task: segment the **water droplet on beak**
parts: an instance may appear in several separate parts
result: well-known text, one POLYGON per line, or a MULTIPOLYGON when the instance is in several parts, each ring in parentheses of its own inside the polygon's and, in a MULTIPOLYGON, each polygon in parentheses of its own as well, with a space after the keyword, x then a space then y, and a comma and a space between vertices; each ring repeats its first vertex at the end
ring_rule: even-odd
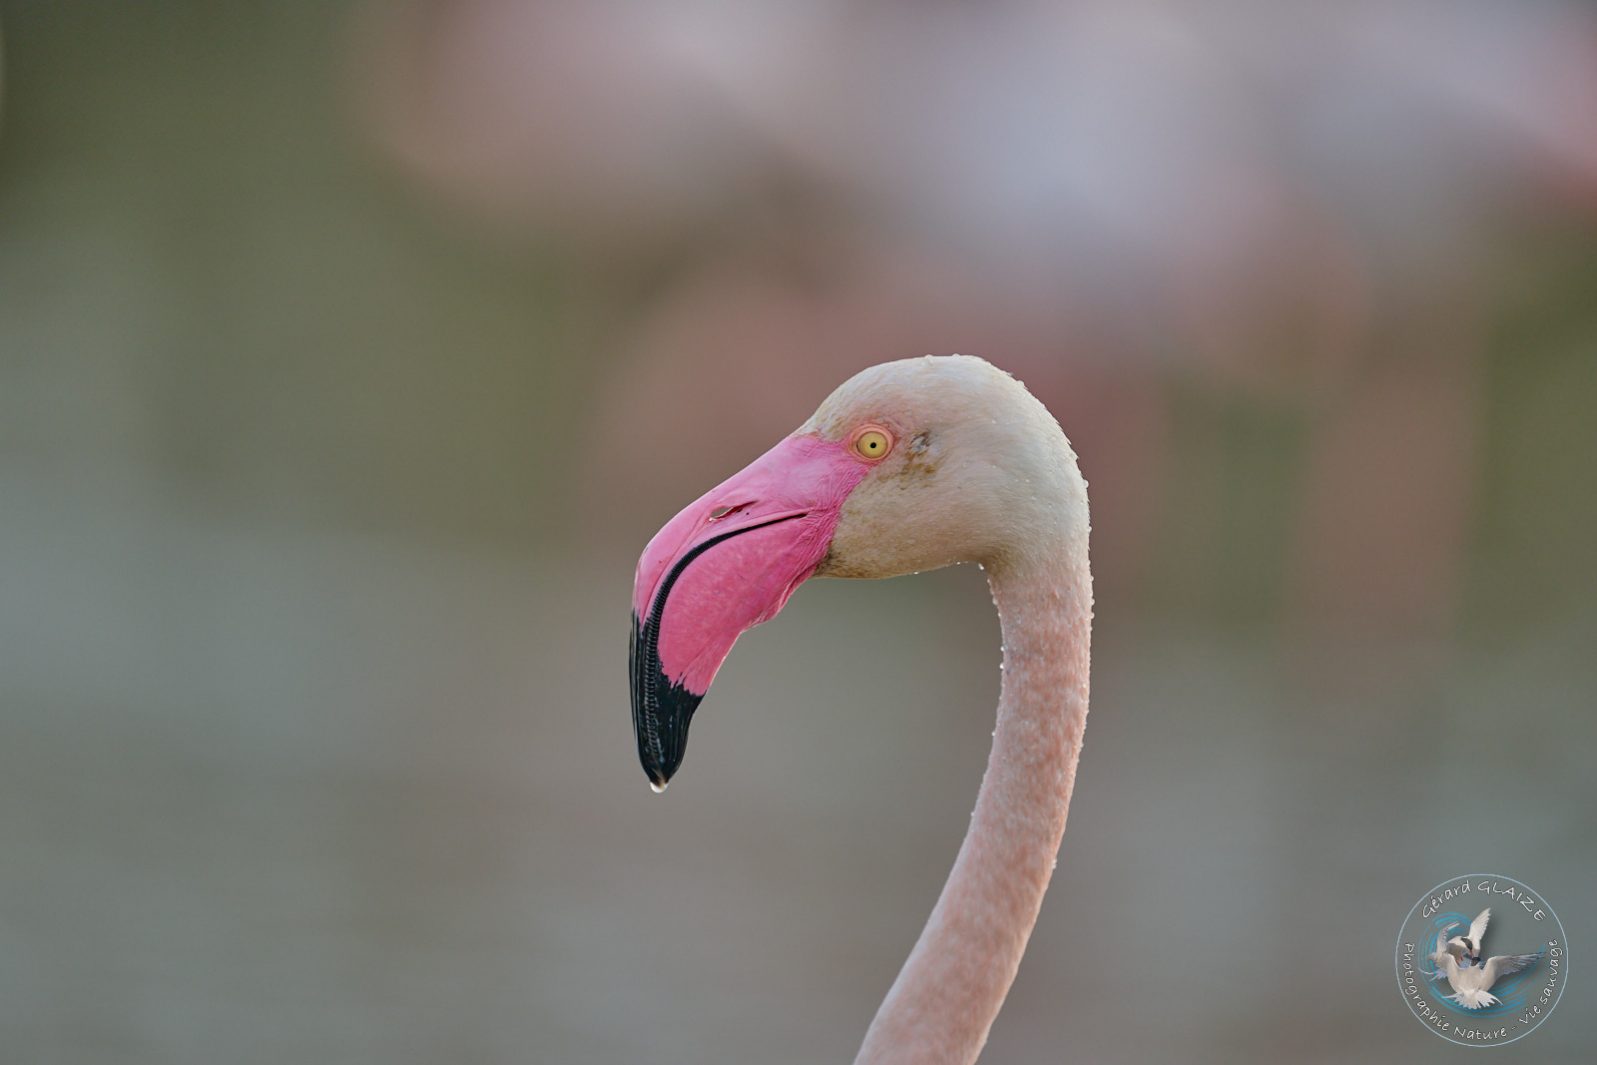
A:
POLYGON ((667 790, 668 783, 661 783, 650 780, 649 785, 650 789, 656 794, 663 794, 667 790))

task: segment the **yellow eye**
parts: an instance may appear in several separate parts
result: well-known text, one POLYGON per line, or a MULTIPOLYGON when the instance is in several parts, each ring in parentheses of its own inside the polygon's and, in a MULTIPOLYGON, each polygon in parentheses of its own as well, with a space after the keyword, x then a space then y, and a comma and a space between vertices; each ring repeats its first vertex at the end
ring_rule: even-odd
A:
POLYGON ((889 453, 892 445, 892 438, 885 432, 879 429, 869 428, 857 434, 852 447, 860 457, 870 460, 881 459, 889 453))

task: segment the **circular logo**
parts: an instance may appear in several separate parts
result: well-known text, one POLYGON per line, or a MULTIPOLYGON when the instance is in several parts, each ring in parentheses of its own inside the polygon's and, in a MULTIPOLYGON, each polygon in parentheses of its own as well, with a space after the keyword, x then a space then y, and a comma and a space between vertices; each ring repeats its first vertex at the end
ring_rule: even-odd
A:
POLYGON ((1568 945, 1557 915, 1541 895, 1512 878, 1494 874, 1469 874, 1446 880, 1418 899, 1399 930, 1395 958, 1398 986, 1411 1013, 1427 1028, 1448 1041, 1470 1046, 1501 1045, 1523 1037, 1546 1020, 1561 997, 1568 971, 1568 945))

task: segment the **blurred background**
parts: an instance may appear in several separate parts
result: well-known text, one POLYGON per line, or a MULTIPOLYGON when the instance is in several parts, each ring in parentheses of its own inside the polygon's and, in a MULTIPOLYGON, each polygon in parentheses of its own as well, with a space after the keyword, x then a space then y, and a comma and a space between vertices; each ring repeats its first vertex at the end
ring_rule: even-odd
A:
POLYGON ((775 442, 857 368, 928 351, 978 353, 1020 376, 1061 418, 1092 484, 1098 619, 1090 737, 1054 889, 985 1061, 1446 1061, 1462 1053, 1407 1018, 1391 969, 1394 932, 1423 891, 1459 872, 1502 872, 1545 894, 1569 931, 1573 981, 1558 1013, 1512 1051, 1517 1062, 1590 1061, 1597 868, 1597 601, 1597 6, 1571 2, 816 2, 42 3, 0 1, 0 1055, 12 1062, 847 1062, 939 892, 980 782, 997 691, 998 631, 981 575, 969 566, 880 585, 817 581, 736 649, 699 716, 690 757, 667 797, 649 794, 632 742, 624 666, 632 566, 647 537, 681 506, 775 442))

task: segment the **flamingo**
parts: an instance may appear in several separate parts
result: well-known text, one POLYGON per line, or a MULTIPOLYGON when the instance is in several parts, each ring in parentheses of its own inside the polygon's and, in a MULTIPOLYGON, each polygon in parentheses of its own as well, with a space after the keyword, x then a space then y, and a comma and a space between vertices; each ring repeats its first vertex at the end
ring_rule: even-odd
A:
POLYGON ((1071 446, 1050 412, 1014 378, 975 356, 904 359, 867 368, 840 386, 796 432, 673 517, 647 544, 636 570, 630 663, 633 717, 640 760, 654 790, 663 791, 682 762, 690 720, 739 634, 775 615, 808 577, 883 578, 972 561, 984 567, 999 615, 1003 642, 1002 684, 992 748, 966 836, 931 916, 866 1033, 855 1064, 965 1065, 976 1060, 1013 981, 1050 879, 1066 821, 1087 713, 1092 606, 1087 488, 1071 446))

